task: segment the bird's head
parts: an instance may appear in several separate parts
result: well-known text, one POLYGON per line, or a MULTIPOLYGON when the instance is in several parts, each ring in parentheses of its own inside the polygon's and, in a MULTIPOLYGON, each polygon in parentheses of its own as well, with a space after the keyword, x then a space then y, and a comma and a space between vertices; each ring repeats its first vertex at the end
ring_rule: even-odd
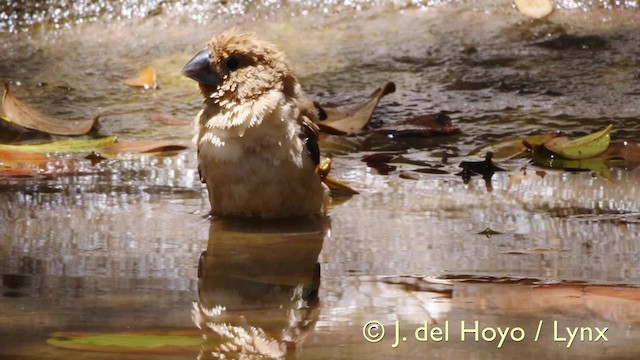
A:
POLYGON ((271 44, 257 39, 254 34, 241 34, 231 29, 211 39, 206 48, 194 56, 182 69, 182 74, 198 82, 200 90, 206 101, 212 101, 219 104, 224 102, 237 103, 255 99, 270 90, 282 90, 289 84, 288 78, 293 79, 284 54, 271 44))

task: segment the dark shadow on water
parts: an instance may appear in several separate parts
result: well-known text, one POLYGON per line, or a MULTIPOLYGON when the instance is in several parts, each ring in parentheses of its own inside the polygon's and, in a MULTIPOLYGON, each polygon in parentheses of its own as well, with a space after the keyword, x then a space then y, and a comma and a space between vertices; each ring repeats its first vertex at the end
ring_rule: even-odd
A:
POLYGON ((320 266, 318 259, 324 239, 330 228, 329 218, 262 222, 232 221, 216 219, 211 221, 207 250, 201 254, 198 267, 198 300, 192 313, 194 322, 202 331, 205 341, 200 358, 216 358, 238 353, 277 357, 284 356, 288 349, 299 347, 307 335, 312 332, 319 317, 319 306, 320 266))

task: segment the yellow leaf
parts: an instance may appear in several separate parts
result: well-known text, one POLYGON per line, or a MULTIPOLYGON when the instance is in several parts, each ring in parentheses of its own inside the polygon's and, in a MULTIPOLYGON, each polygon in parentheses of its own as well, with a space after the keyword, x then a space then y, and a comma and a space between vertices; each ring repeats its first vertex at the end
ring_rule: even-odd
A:
POLYGON ((157 80, 157 73, 155 68, 151 66, 147 66, 139 73, 138 77, 134 78, 127 79, 123 82, 127 85, 133 87, 141 87, 147 89, 155 89, 158 87, 157 80))
POLYGON ((322 180, 329 188, 331 192, 332 197, 341 196, 351 196, 360 193, 346 184, 342 182, 327 176, 322 180))
POLYGON ((0 144, 0 150, 9 151, 31 152, 40 153, 51 153, 55 152, 64 153, 69 153, 87 151, 103 148, 112 145, 116 140, 116 136, 109 136, 96 139, 79 139, 65 140, 39 144, 28 144, 16 145, 0 144))
POLYGON ((557 144, 545 144, 545 147, 549 150, 566 158, 574 160, 587 159, 601 154, 606 151, 610 143, 610 136, 609 134, 612 128, 611 124, 602 130, 565 143, 557 144))

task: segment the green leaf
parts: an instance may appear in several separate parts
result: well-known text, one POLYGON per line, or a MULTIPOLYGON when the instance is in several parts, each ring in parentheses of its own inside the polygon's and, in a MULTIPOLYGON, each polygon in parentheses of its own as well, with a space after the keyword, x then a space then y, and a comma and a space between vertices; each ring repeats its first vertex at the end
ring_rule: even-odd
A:
POLYGON ((606 151, 610 143, 610 136, 609 134, 613 126, 610 123, 605 129, 565 143, 557 144, 552 144, 548 143, 544 146, 549 150, 557 154, 561 155, 565 158, 574 160, 587 159, 601 154, 606 151))
POLYGON ((53 333, 47 340, 47 344, 55 347, 69 349, 89 351, 120 353, 166 353, 197 352, 202 344, 202 335, 196 331, 167 331, 165 332, 115 333, 89 333, 63 332, 53 333))
POLYGON ((575 159, 567 159, 555 153, 550 151, 543 146, 534 147, 533 163, 537 165, 549 168, 572 170, 588 170, 595 171, 598 175, 608 179, 612 178, 611 177, 609 169, 610 163, 610 159, 600 158, 593 158, 577 160, 575 159))
POLYGON ((88 151, 108 147, 116 142, 116 136, 109 136, 95 139, 79 139, 65 140, 39 144, 30 144, 14 145, 0 144, 0 150, 43 153, 53 153, 57 152, 62 153, 68 153, 88 151))

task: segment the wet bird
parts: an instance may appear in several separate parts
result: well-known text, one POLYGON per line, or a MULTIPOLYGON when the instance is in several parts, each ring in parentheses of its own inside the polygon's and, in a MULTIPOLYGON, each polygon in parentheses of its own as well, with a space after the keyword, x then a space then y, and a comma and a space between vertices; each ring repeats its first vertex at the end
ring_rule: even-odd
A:
POLYGON ((232 29, 212 38, 205 49, 196 54, 183 68, 182 73, 197 82, 204 100, 203 107, 194 120, 200 178, 207 185, 213 216, 276 218, 324 214, 329 200, 328 189, 316 171, 320 159, 316 110, 313 104, 304 94, 283 53, 272 44, 258 39, 254 34, 239 33, 232 29))

